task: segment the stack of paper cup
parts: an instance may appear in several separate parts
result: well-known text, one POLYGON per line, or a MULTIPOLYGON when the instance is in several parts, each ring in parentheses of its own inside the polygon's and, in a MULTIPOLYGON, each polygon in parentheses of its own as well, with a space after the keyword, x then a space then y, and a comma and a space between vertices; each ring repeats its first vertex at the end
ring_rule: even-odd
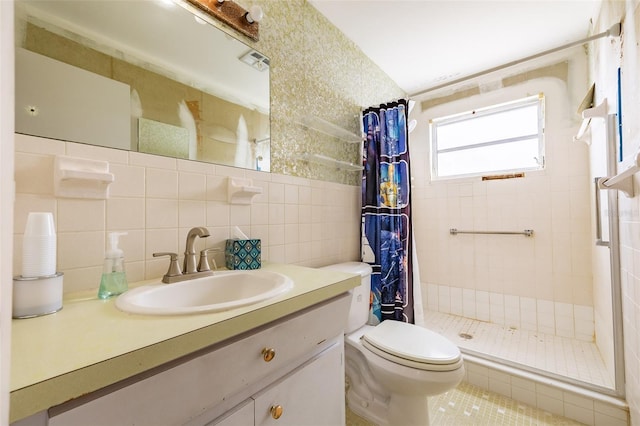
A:
POLYGON ((23 260, 22 275, 13 278, 13 318, 28 318, 56 312, 62 308, 62 300, 63 290, 62 273, 56 272, 56 238, 55 227, 52 213, 46 212, 33 212, 28 215, 27 222, 23 238, 23 260))
POLYGON ((52 275, 56 273, 56 235, 54 221, 52 213, 46 212, 31 212, 28 216, 23 239, 23 258, 22 277, 36 277, 52 275))

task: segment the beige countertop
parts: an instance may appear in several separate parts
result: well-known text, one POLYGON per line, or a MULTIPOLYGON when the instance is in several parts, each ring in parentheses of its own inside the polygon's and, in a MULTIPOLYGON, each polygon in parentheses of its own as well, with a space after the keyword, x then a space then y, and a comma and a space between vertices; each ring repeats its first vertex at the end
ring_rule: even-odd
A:
POLYGON ((266 264, 262 268, 289 276, 294 282, 294 288, 284 295, 253 305, 222 312, 195 315, 155 316, 131 314, 119 311, 115 306, 114 299, 103 301, 92 295, 83 297, 78 295, 65 298, 62 310, 54 314, 29 319, 13 320, 12 331, 12 354, 11 369, 10 422, 15 421, 53 406, 99 389, 235 336, 331 298, 359 285, 360 278, 346 273, 280 264, 266 264))

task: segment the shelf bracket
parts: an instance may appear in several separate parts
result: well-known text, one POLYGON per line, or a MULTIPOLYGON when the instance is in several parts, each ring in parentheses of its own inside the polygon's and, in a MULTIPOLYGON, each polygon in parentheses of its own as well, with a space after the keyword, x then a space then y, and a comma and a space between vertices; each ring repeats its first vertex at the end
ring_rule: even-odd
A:
POLYGON ((635 156, 633 164, 622 172, 612 177, 603 177, 598 180, 598 187, 601 189, 618 190, 624 193, 627 197, 632 198, 635 196, 634 191, 634 184, 633 175, 639 171, 640 171, 640 150, 635 156))
MULTIPOLYGON (((574 138, 574 142, 582 139, 588 128, 592 119, 595 118, 607 118, 607 99, 605 98, 600 104, 592 108, 585 109, 582 113, 583 122, 578 132, 574 138)), ((590 144, 590 141, 585 143, 590 144)))

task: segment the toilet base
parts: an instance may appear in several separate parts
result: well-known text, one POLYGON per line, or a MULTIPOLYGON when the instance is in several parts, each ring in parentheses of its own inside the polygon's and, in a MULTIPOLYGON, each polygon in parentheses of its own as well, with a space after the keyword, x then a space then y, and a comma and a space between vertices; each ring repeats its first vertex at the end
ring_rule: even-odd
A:
POLYGON ((428 402, 427 397, 415 397, 403 395, 394 395, 387 401, 381 401, 377 399, 366 399, 354 392, 348 390, 347 395, 347 404, 349 409, 357 415, 379 426, 390 426, 394 425, 413 426, 427 426, 431 423, 429 421, 428 402))
POLYGON ((428 401, 426 396, 412 396, 393 394, 389 402, 388 418, 396 425, 415 426, 427 426, 430 424, 429 420, 428 401))
POLYGON ((351 390, 347 392, 346 400, 348 408, 355 414, 376 425, 381 426, 392 426, 388 421, 388 403, 375 399, 372 400, 366 399, 351 390))

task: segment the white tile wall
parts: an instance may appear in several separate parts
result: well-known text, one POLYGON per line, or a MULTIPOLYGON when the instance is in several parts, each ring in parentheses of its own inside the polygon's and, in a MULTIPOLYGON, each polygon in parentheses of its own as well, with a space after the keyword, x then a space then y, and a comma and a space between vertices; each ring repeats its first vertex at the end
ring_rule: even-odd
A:
POLYGON ((528 297, 520 297, 520 320, 521 328, 532 331, 537 330, 537 303, 536 299, 528 297))
POLYGON ((537 306, 538 330, 548 334, 555 334, 555 313, 554 302, 547 300, 538 300, 536 304, 537 306))
MULTIPOLYGON (((475 293, 476 307, 476 318, 482 321, 490 321, 490 299, 489 292, 483 291, 472 291, 475 293)), ((436 290, 437 292, 437 286, 434 286, 436 290)))
MULTIPOLYGON (((98 289, 108 231, 124 231, 129 233, 121 238, 128 278, 131 282, 158 277, 166 272, 169 260, 153 258, 152 253, 161 251, 183 252, 186 233, 193 226, 207 226, 212 236, 198 242, 198 248, 215 247, 222 249, 234 225, 252 237, 262 239, 262 261, 294 263, 312 267, 359 258, 359 192, 357 187, 293 177, 264 173, 137 153, 113 150, 20 135, 16 135, 16 190, 14 244, 16 253, 20 253, 26 217, 29 211, 50 211, 54 213, 58 239, 58 269, 64 273, 64 292, 98 289), (116 177, 107 200, 54 198, 52 181, 54 156, 59 154, 110 161, 110 170, 116 177), (252 178, 254 184, 263 188, 263 193, 255 198, 251 205, 232 205, 227 202, 227 176, 252 178)), ((21 255, 14 257, 14 275, 21 271, 21 255)), ((224 266, 224 256, 222 252, 213 256, 219 266, 224 266)))
POLYGON ((474 290, 466 289, 462 289, 462 301, 463 307, 461 316, 472 318, 476 318, 477 316, 476 311, 477 313, 476 304, 476 295, 474 290))
POLYGON ((434 312, 440 312, 493 323, 509 327, 565 337, 573 338, 588 342, 594 341, 594 312, 592 307, 510 295, 500 293, 480 291, 433 284, 426 284, 428 310, 434 312))
POLYGON ((449 290, 449 295, 450 313, 454 315, 463 316, 463 303, 462 290, 461 288, 451 287, 449 290))
MULTIPOLYGON (((424 121, 457 112, 475 109, 479 102, 488 105, 524 97, 531 93, 544 93, 547 112, 545 119, 545 170, 527 172, 524 178, 484 181, 477 177, 429 181, 428 171, 416 182, 412 200, 415 204, 414 226, 417 252, 423 281, 427 283, 517 297, 556 302, 585 306, 593 306, 590 199, 592 182, 589 177, 588 145, 573 143, 570 133, 576 125, 573 118, 559 112, 578 102, 571 93, 583 91, 581 84, 587 85, 584 70, 587 66, 585 55, 576 51, 568 58, 570 74, 566 82, 529 81, 515 87, 504 88, 467 98, 458 99, 420 111, 420 118, 424 121), (448 235, 449 228, 483 231, 516 231, 534 229, 534 237, 491 235, 448 235)), ((513 301, 503 300, 503 304, 491 303, 488 308, 489 319, 500 323, 507 322, 516 327, 532 328, 539 319, 537 314, 528 315, 513 301)), ((428 149, 418 149, 412 156, 412 162, 430 163, 428 149)), ((486 318, 487 308, 476 302, 476 315, 486 318)), ((469 313, 472 305, 468 295, 462 302, 469 313)), ((561 331, 566 334, 577 331, 565 326, 561 331)), ((458 309, 455 301, 449 300, 450 310, 458 309)), ((429 137, 423 129, 422 140, 429 137)))
POLYGON ((555 313, 555 318, 556 334, 563 337, 574 337, 575 333, 574 320, 575 322, 573 306, 572 304, 556 302, 554 303, 555 313))
MULTIPOLYGON (((504 295, 501 293, 489 292, 490 306, 489 304, 490 312, 490 321, 494 323, 501 324, 505 324, 504 301, 504 295)), ((442 287, 447 287, 445 286, 439 286, 442 287)))
POLYGON ((450 292, 451 288, 447 286, 448 287, 442 286, 438 286, 438 312, 449 313, 451 312, 451 301, 450 292))

